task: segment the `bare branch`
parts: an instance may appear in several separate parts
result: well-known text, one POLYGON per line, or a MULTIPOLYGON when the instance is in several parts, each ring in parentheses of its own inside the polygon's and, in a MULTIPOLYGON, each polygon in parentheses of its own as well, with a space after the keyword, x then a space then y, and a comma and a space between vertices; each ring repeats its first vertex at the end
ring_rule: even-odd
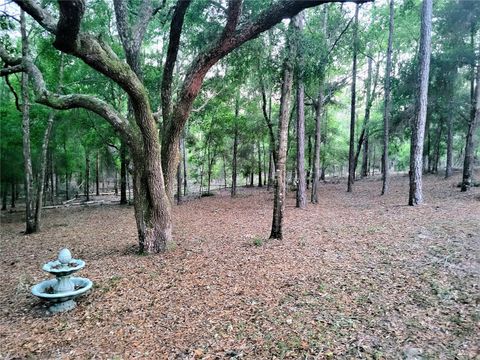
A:
POLYGON ((23 66, 21 65, 13 65, 15 66, 11 66, 0 69, 0 77, 7 76, 14 73, 18 73, 23 71, 23 66))
POLYGON ((16 108, 19 112, 22 112, 19 101, 19 99, 18 95, 12 85, 9 80, 8 76, 9 75, 5 76, 5 81, 10 90, 14 96, 15 100, 15 104, 16 108))
POLYGON ((192 109, 192 112, 199 112, 203 110, 208 104, 210 101, 210 100, 214 99, 217 95, 219 95, 223 88, 222 88, 211 96, 207 98, 205 102, 199 107, 195 109, 192 109))

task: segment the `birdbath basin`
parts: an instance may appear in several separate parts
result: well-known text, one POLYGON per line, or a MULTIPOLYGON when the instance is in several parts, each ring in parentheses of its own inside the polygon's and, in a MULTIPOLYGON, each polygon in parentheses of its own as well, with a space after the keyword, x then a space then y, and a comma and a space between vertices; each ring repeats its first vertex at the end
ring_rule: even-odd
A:
POLYGON ((86 293, 93 285, 92 281, 87 278, 76 277, 70 276, 81 269, 85 266, 85 261, 78 259, 73 259, 68 249, 64 249, 59 252, 58 259, 47 263, 43 265, 43 270, 55 276, 55 279, 46 280, 32 287, 31 292, 35 296, 50 304, 49 308, 49 312, 56 313, 70 310, 76 307, 76 303, 74 299, 86 293))

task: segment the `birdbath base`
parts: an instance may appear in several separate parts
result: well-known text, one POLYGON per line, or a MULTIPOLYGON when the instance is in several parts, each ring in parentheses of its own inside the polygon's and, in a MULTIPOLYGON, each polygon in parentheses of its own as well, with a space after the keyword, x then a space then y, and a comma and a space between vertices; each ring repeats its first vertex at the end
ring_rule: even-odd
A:
POLYGON ((49 307, 48 311, 51 313, 59 313, 71 310, 75 308, 77 304, 76 303, 76 302, 72 300, 68 300, 64 302, 59 302, 54 304, 49 307))

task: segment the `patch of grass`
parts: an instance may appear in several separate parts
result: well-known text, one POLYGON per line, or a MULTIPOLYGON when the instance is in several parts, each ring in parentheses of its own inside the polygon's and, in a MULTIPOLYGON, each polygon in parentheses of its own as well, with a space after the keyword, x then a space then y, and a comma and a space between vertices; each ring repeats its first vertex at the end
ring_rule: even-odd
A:
POLYGON ((171 241, 167 243, 166 250, 169 251, 174 251, 177 247, 177 245, 175 241, 171 241))
POLYGON ((115 276, 110 277, 107 281, 102 284, 104 285, 98 285, 100 291, 104 292, 108 292, 118 287, 118 285, 122 279, 122 277, 118 275, 113 275, 115 276))
POLYGON ((264 239, 257 237, 255 237, 252 242, 253 246, 260 247, 264 244, 264 239))

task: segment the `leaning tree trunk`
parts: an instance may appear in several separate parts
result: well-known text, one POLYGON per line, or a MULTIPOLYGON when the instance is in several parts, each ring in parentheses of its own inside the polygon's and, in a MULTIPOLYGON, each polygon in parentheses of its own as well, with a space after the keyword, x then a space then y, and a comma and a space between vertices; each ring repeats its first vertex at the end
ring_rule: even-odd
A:
POLYGON ((467 133, 465 151, 462 182, 461 191, 466 191, 472 186, 473 180, 473 173, 474 151, 477 141, 475 137, 477 130, 478 125, 480 122, 480 88, 479 90, 480 82, 480 62, 477 67, 476 83, 475 94, 475 114, 472 120, 470 121, 467 133))
POLYGON ((348 173, 347 192, 352 192, 353 185, 355 177, 355 161, 354 157, 355 137, 355 118, 356 96, 356 83, 357 63, 358 41, 358 18, 359 6, 357 3, 355 11, 355 16, 353 40, 353 57, 352 74, 351 97, 351 109, 350 130, 349 153, 349 168, 348 173))
POLYGON ((384 96, 384 111, 383 118, 384 122, 383 131, 383 158, 382 156, 383 165, 382 188, 381 195, 385 195, 388 191, 389 173, 389 159, 388 155, 389 133, 389 127, 391 115, 391 83, 392 61, 392 43, 394 23, 394 0, 390 0, 390 4, 389 6, 390 10, 389 31, 387 54, 387 60, 385 78, 385 83, 384 87, 385 91, 384 96))
POLYGON ((411 206, 418 205, 423 203, 422 183, 423 155, 423 151, 425 127, 427 112, 428 90, 430 62, 431 48, 431 29, 432 7, 432 0, 423 0, 421 20, 421 36, 420 43, 418 88, 416 108, 416 115, 412 121, 411 132, 410 165, 409 178, 410 178, 409 199, 408 204, 411 206))
MULTIPOLYGON (((24 164, 25 199, 26 207, 26 227, 25 234, 29 234, 35 232, 35 227, 33 203, 33 176, 30 143, 29 92, 28 85, 28 75, 26 72, 22 72, 21 81, 22 105, 23 150, 24 164)), ((22 49, 22 61, 25 67, 28 57, 28 43, 25 14, 23 10, 21 12, 21 27, 22 49)), ((12 198, 16 195, 12 192, 12 198)))
POLYGON ((283 239, 283 234, 282 230, 286 196, 286 168, 287 146, 289 111, 291 96, 294 66, 293 62, 295 57, 296 49, 296 44, 292 37, 292 32, 293 20, 289 27, 287 38, 285 57, 283 67, 283 75, 281 91, 280 110, 279 116, 277 158, 275 162, 274 194, 273 217, 270 238, 277 239, 283 239))
POLYGON ((305 158, 305 121, 304 98, 304 57, 302 41, 302 35, 304 24, 304 15, 302 11, 295 18, 295 25, 298 44, 297 45, 297 96, 297 132, 296 136, 297 144, 297 172, 298 178, 296 198, 296 207, 303 209, 306 208, 307 197, 306 192, 305 158))

